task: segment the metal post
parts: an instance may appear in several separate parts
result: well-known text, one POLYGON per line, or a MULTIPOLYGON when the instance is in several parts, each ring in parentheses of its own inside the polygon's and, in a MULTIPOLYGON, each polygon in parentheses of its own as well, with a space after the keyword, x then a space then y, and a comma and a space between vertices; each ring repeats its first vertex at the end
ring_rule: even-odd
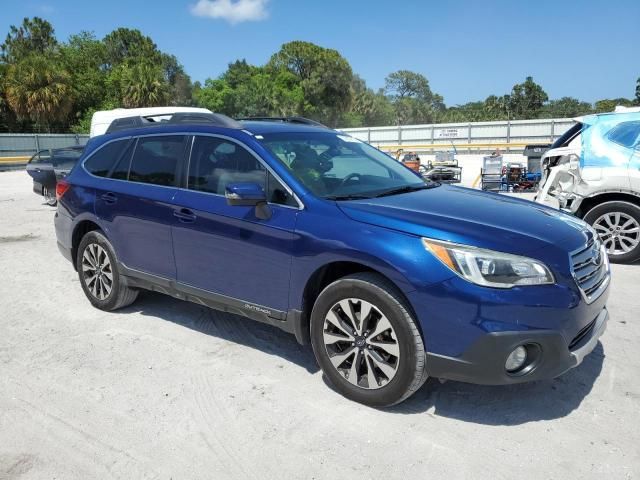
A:
POLYGON ((367 143, 371 144, 371 129, 370 126, 367 130, 367 143))
MULTIPOLYGON (((508 120, 507 125, 507 138, 506 143, 509 144, 510 144, 511 140, 511 122, 512 121, 508 120)), ((507 152, 510 152, 510 149, 508 145, 507 148, 507 152)))
POLYGON ((35 145, 36 149, 36 154, 39 150, 40 151, 39 137, 38 134, 34 134, 35 145))
MULTIPOLYGON (((468 144, 471 144, 472 140, 472 125, 470 121, 468 124, 468 144)), ((471 152, 471 148, 469 145, 468 149, 469 155, 471 152)))
POLYGON ((432 146, 435 142, 435 126, 433 123, 431 126, 431 144, 432 146))
POLYGON ((555 120, 552 120, 551 123, 551 142, 552 144, 555 140, 555 120))
POLYGON ((402 145, 402 126, 400 125, 398 125, 398 145, 402 145))

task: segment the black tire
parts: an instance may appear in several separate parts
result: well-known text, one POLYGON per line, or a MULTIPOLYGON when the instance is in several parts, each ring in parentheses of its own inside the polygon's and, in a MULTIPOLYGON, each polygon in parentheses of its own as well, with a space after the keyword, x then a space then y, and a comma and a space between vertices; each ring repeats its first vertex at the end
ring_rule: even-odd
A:
POLYGON ((94 307, 106 311, 111 311, 128 306, 134 302, 138 295, 139 291, 128 287, 126 279, 119 274, 117 267, 117 259, 113 247, 105 236, 99 231, 90 231, 82 239, 77 250, 76 265, 81 285, 85 294, 94 307), (104 294, 105 290, 100 291, 98 286, 98 293, 94 293, 89 285, 95 285, 92 283, 87 284, 87 280, 95 270, 86 270, 87 263, 84 257, 86 252, 90 256, 92 249, 100 249, 108 258, 110 268, 104 270, 104 276, 108 272, 112 277, 108 294, 104 294))
MULTIPOLYGON (((608 226, 606 222, 602 223, 603 216, 610 215, 620 214, 622 218, 619 223, 621 227, 630 219, 634 220, 639 227, 640 225, 640 207, 632 203, 623 201, 609 201, 597 205, 587 212, 583 219, 595 228, 606 247, 608 246, 607 240, 611 239, 611 234, 604 231, 602 226, 608 226)), ((614 253, 608 252, 609 260, 613 263, 629 264, 640 260, 640 242, 628 252, 614 253)), ((633 241, 640 240, 640 231, 635 231, 628 234, 633 241)), ((617 239, 617 247, 621 246, 620 241, 617 239)), ((632 227, 636 225, 629 225, 632 227)))
MULTIPOLYGON (((400 403, 418 390, 427 379, 426 366, 426 353, 421 334, 406 302, 394 285, 378 274, 367 272, 346 276, 330 284, 321 292, 314 305, 311 316, 311 340, 315 356, 319 365, 328 379, 338 392, 350 399, 374 407, 385 407, 400 403), (348 298, 360 299, 370 303, 386 317, 393 328, 400 354, 397 361, 397 369, 394 376, 385 385, 369 389, 350 383, 331 362, 324 339, 325 319, 335 304, 348 298)), ((356 347, 347 347, 356 351, 356 347)))

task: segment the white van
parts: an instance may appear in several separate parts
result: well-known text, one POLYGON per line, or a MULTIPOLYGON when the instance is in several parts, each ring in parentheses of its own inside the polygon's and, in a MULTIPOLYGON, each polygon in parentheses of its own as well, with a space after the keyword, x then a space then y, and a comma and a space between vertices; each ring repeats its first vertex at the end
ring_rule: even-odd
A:
POLYGON ((173 113, 184 112, 213 113, 209 110, 204 108, 189 107, 169 106, 167 107, 156 107, 128 109, 122 108, 95 112, 92 117, 90 132, 90 137, 104 134, 112 122, 116 119, 136 116, 140 116, 157 121, 167 120, 173 113))

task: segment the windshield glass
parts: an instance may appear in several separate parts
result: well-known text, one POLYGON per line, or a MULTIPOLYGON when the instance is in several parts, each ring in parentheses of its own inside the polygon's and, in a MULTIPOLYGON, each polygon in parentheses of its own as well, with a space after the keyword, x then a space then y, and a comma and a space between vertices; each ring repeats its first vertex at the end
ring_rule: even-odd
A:
POLYGON ((299 180, 317 196, 329 199, 368 198, 399 190, 398 193, 426 187, 425 181, 392 158, 372 147, 352 137, 334 132, 288 132, 286 133, 264 134, 262 142, 278 159, 286 165, 299 180))

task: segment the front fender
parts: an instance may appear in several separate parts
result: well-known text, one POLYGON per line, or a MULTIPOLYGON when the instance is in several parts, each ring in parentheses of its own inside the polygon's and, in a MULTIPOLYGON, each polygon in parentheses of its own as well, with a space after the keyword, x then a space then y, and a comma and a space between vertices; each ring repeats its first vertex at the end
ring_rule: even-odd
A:
POLYGON ((424 248, 420 237, 377 226, 355 221, 342 214, 334 216, 329 223, 320 219, 309 211, 305 211, 299 216, 296 228, 297 241, 292 260, 290 299, 289 304, 292 309, 302 309, 303 296, 307 283, 319 269, 336 262, 348 262, 357 263, 376 271, 388 278, 405 294, 428 285, 441 282, 455 275, 424 248))

